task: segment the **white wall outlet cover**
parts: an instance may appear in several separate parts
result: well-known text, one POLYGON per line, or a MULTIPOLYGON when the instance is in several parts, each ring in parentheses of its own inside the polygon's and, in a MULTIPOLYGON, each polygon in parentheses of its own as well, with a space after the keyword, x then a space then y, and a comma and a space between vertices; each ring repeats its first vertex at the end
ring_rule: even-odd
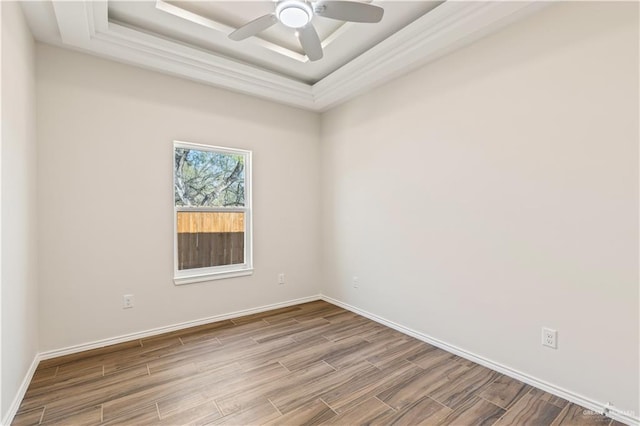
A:
POLYGON ((542 329, 542 345, 545 346, 555 349, 557 349, 557 330, 552 329, 544 327, 542 329))
POLYGON ((123 309, 133 308, 134 304, 134 295, 129 294, 127 295, 123 295, 123 309))

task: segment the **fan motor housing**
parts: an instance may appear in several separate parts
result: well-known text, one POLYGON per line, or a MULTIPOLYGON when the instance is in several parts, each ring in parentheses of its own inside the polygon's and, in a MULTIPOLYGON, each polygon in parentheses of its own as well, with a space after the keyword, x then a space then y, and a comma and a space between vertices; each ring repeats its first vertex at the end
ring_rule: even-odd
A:
POLYGON ((276 15, 279 21, 284 25, 291 28, 299 28, 303 27, 309 23, 313 17, 313 11, 309 4, 303 1, 293 0, 286 0, 279 3, 276 7, 276 15))

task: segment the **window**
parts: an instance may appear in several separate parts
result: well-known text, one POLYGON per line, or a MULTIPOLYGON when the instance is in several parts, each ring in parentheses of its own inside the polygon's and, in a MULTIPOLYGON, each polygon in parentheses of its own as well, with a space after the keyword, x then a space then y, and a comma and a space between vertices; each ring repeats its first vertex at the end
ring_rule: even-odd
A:
POLYGON ((251 205, 251 152, 242 150, 179 142, 174 142, 174 272, 176 285, 251 274, 252 270, 251 205))

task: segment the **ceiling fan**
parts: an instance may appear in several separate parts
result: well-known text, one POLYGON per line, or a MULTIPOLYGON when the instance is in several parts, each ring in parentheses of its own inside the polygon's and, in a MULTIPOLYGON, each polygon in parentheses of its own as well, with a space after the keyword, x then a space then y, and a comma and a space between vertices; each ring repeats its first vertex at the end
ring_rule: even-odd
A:
POLYGON ((239 41, 255 35, 278 23, 297 30, 296 34, 305 53, 310 61, 317 61, 323 57, 323 51, 318 34, 311 21, 314 15, 338 20, 363 23, 378 23, 382 18, 385 10, 380 7, 360 2, 334 0, 312 3, 306 0, 281 0, 276 3, 275 12, 257 18, 235 30, 228 37, 233 40, 239 41))

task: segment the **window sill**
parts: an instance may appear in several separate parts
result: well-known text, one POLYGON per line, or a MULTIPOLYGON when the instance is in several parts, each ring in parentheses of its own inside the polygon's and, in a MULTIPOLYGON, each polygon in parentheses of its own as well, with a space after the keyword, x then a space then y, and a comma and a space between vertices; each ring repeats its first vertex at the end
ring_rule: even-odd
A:
POLYGON ((180 277, 174 277, 174 281, 175 285, 181 285, 216 280, 244 276, 253 275, 253 268, 248 268, 250 269, 245 269, 229 271, 224 271, 212 273, 208 273, 199 275, 192 275, 180 277))

